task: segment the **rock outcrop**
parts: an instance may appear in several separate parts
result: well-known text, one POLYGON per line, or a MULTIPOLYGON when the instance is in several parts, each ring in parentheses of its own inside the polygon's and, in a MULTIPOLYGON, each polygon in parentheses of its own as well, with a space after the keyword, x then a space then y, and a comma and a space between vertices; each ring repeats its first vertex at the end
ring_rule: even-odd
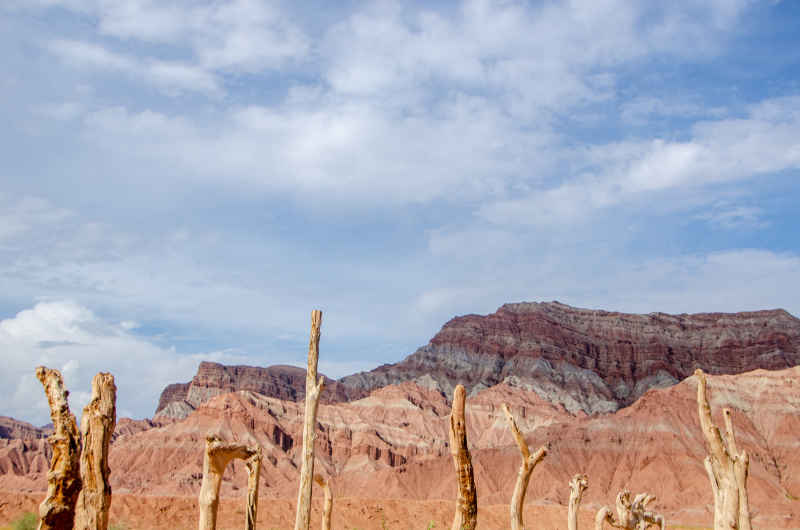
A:
POLYGON ((4 416, 0 416, 0 439, 35 439, 46 438, 52 432, 52 428, 43 428, 37 427, 29 423, 4 416))
MULTIPOLYGON (((305 369, 293 366, 278 365, 265 368, 248 366, 230 366, 209 362, 201 362, 197 373, 190 383, 169 384, 162 392, 155 413, 155 419, 182 419, 202 404, 216 396, 227 393, 244 390, 289 401, 302 401, 305 395, 305 369)), ((338 402, 366 395, 365 391, 357 390, 350 395, 346 388, 326 378, 326 389, 322 402, 338 402)))
POLYGON ((557 302, 507 304, 488 316, 470 315, 454 318, 427 344, 401 362, 339 379, 352 395, 408 380, 450 395, 456 384, 463 384, 471 394, 503 382, 534 391, 552 402, 561 404, 571 412, 599 413, 610 412, 631 404, 649 389, 670 386, 691 375, 696 367, 712 374, 736 374, 760 368, 774 370, 800 365, 800 321, 782 309, 736 313, 710 313, 674 315, 654 313, 644 315, 575 308, 557 302))

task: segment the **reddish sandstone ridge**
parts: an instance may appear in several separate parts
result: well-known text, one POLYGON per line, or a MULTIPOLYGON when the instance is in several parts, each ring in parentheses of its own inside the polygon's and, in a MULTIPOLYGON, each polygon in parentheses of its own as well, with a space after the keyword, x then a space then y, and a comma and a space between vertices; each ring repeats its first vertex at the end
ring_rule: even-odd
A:
POLYGON ((456 384, 462 383, 473 393, 502 382, 533 390, 553 403, 560 403, 573 412, 581 410, 587 413, 609 412, 631 404, 649 389, 670 386, 687 377, 698 367, 711 374, 733 374, 761 368, 773 370, 800 365, 800 321, 782 309, 736 313, 710 313, 671 315, 658 312, 644 315, 575 308, 557 302, 507 304, 488 316, 470 315, 454 318, 425 346, 399 363, 342 378, 340 384, 366 391, 409 379, 449 395, 456 384))
MULTIPOLYGON (((245 390, 289 401, 299 401, 305 398, 305 369, 293 366, 276 365, 265 368, 248 366, 230 366, 209 362, 201 362, 197 373, 190 383, 169 384, 162 392, 155 413, 155 419, 181 419, 185 417, 199 406, 215 396, 236 391, 245 390)), ((322 400, 331 402, 346 401, 349 397, 345 388, 326 378, 326 395, 322 400)))
POLYGON ((29 423, 4 416, 0 416, 0 439, 32 439, 45 438, 51 433, 52 429, 48 428, 43 428, 37 427, 29 423))
MULTIPOLYGON (((537 468, 526 498, 531 505, 567 505, 569 480, 576 472, 588 473, 590 486, 582 504, 588 511, 613 502, 616 492, 624 488, 655 493, 659 508, 670 520, 687 524, 707 524, 713 517, 711 491, 702 463, 706 452, 697 417, 696 384, 693 376, 670 388, 651 390, 631 406, 610 414, 575 416, 531 391, 501 383, 467 399, 467 427, 481 506, 508 504, 520 458, 499 404, 508 402, 530 447, 550 443, 549 455, 537 468)), ((434 500, 455 498, 455 484, 447 442, 448 403, 440 393, 408 382, 379 389, 363 399, 344 403, 320 404, 317 428, 317 466, 332 479, 335 498, 434 500)), ((118 436, 111 449, 112 484, 116 493, 135 496, 196 496, 201 480, 203 445, 207 431, 214 431, 229 439, 264 446, 261 496, 293 502, 297 485, 303 404, 244 391, 213 397, 185 419, 118 436)), ((712 408, 717 416, 723 407, 731 407, 739 445, 751 455, 750 499, 756 528, 800 528, 798 433, 800 429, 800 367, 776 371, 758 370, 738 375, 708 376, 712 408)), ((40 490, 45 487, 47 463, 34 441, 12 440, 16 447, 0 446, 0 469, 13 469, 0 476, 0 491, 40 490)), ((222 494, 228 498, 243 498, 248 476, 243 464, 234 463, 223 479, 222 494)))

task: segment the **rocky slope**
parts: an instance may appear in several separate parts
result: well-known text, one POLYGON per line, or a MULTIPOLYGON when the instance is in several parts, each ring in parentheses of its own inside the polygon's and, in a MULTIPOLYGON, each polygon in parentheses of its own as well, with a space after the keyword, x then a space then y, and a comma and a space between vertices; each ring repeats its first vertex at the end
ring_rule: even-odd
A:
POLYGON ((8 439, 12 438, 19 439, 31 439, 46 438, 52 430, 43 428, 37 427, 29 423, 4 416, 0 416, 0 439, 8 439))
MULTIPOLYGON (((190 383, 169 384, 162 392, 155 413, 155 419, 182 419, 203 403, 216 396, 235 391, 245 390, 285 400, 294 401, 303 400, 305 395, 305 369, 293 366, 278 365, 265 368, 248 366, 230 366, 209 362, 201 362, 197 373, 190 383)), ((338 402, 365 395, 366 391, 356 390, 357 396, 348 394, 347 389, 326 377, 326 391, 323 401, 338 402)))
MULTIPOLYGON (((531 391, 503 384, 476 393, 467 400, 468 435, 475 465, 478 496, 482 506, 508 503, 520 458, 499 405, 508 402, 532 448, 549 442, 550 454, 536 471, 527 495, 530 503, 565 505, 568 495, 567 483, 572 474, 583 470, 591 480, 583 505, 595 511, 601 504, 611 504, 618 489, 646 490, 658 495, 657 509, 666 513, 670 520, 690 524, 708 523, 711 518, 711 491, 702 463, 705 449, 697 418, 694 377, 669 388, 651 390, 629 407, 610 414, 575 416, 531 391)), ((335 497, 425 500, 455 498, 455 481, 447 445, 448 403, 440 393, 408 382, 379 389, 360 401, 320 404, 317 426, 317 471, 333 477, 335 497)), ((183 420, 121 435, 113 442, 111 455, 112 483, 115 494, 144 497, 185 495, 196 496, 200 484, 205 433, 215 431, 227 438, 263 445, 265 457, 261 489, 265 497, 290 501, 296 494, 302 431, 303 404, 244 391, 213 397, 183 420)), ((733 408, 738 443, 751 454, 750 496, 756 528, 800 528, 800 458, 798 434, 800 430, 800 367, 776 371, 759 370, 743 374, 709 377, 712 407, 720 424, 722 406, 733 408)), ((0 441, 0 491, 44 490, 47 466, 41 440, 0 441)), ((224 476, 223 495, 240 498, 245 492, 247 477, 243 464, 237 461, 224 476)))
POLYGON ((401 362, 342 378, 339 382, 353 394, 408 380, 450 394, 457 383, 463 384, 473 393, 502 382, 533 390, 553 403, 560 403, 573 412, 581 410, 589 414, 612 411, 632 403, 649 389, 670 386, 689 376, 698 367, 712 374, 733 374, 761 368, 773 370, 800 365, 800 320, 782 310, 731 313, 673 314, 655 313, 643 315, 574 308, 557 302, 507 304, 488 316, 470 315, 454 318, 427 344, 401 362))

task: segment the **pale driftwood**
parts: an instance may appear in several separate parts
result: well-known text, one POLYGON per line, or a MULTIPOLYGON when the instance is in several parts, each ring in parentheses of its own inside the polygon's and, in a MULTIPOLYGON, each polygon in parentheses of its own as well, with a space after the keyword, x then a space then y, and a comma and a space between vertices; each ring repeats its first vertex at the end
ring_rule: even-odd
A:
POLYGON ((312 481, 314 473, 314 448, 316 436, 315 429, 319 397, 324 387, 324 378, 320 377, 317 381, 317 369, 319 352, 320 330, 322 318, 322 312, 314 309, 311 314, 311 328, 308 357, 308 365, 306 377, 305 411, 304 420, 302 461, 299 486, 295 526, 295 530, 309 530, 312 493, 312 481))
POLYGON ((584 492, 588 487, 588 480, 586 475, 580 473, 573 476, 569 483, 570 489, 570 494, 568 506, 568 530, 577 530, 578 526, 577 522, 579 507, 584 492))
POLYGON ((628 530, 644 530, 654 525, 662 529, 666 529, 666 522, 662 515, 647 510, 647 505, 656 498, 652 495, 645 493, 639 493, 632 501, 628 490, 624 490, 618 493, 615 503, 617 514, 616 519, 609 507, 601 507, 598 511, 595 518, 595 530, 602 530, 605 523, 613 527, 628 530))
POLYGON ((80 441, 75 417, 70 411, 67 398, 69 393, 64 387, 62 376, 59 371, 41 366, 36 368, 36 375, 43 386, 47 397, 54 431, 48 440, 52 449, 52 456, 47 478, 47 496, 39 507, 39 530, 65 530, 72 529, 74 523, 75 505, 81 488, 80 469, 80 441))
POLYGON ((458 495, 455 514, 451 530, 474 530, 477 522, 477 492, 475 486, 473 469, 470 453, 467 446, 467 436, 465 416, 465 407, 466 393, 464 387, 460 384, 455 387, 450 420, 449 437, 451 453, 456 471, 458 484, 458 495))
POLYGON ((110 472, 108 462, 110 442, 116 425, 116 389, 113 374, 100 372, 93 377, 91 400, 83 410, 81 421, 82 449, 80 457, 80 470, 82 486, 75 508, 74 530, 107 530, 108 526, 112 492, 109 480, 110 472))
POLYGON ((225 441, 215 434, 209 434, 206 438, 206 444, 203 465, 203 477, 198 500, 199 504, 199 530, 215 530, 219 500, 219 491, 225 469, 230 461, 236 458, 247 460, 258 454, 259 449, 255 447, 249 447, 243 444, 225 441))
POLYGON ((315 475, 314 479, 317 484, 323 488, 324 494, 324 500, 322 517, 321 522, 321 530, 331 530, 331 518, 333 501, 331 488, 330 487, 330 480, 326 480, 320 475, 315 475))
POLYGON ((512 530, 523 530, 523 509, 524 499, 532 472, 536 466, 547 454, 547 450, 546 446, 540 447, 534 454, 530 454, 528 446, 516 423, 516 422, 507 405, 504 402, 501 407, 507 418, 513 435, 523 458, 518 473, 517 478, 510 505, 510 518, 512 530))
POLYGON ((740 451, 737 447, 730 410, 724 408, 723 413, 726 429, 726 435, 724 441, 719 429, 713 423, 708 397, 706 377, 702 370, 696 369, 695 374, 698 385, 697 397, 698 413, 701 429, 709 447, 709 454, 703 462, 711 484, 714 501, 714 530, 751 530, 751 524, 747 491, 747 479, 749 471, 749 457, 746 451, 740 451))
POLYGON ((262 459, 262 448, 259 446, 256 450, 246 461, 246 466, 248 473, 248 483, 245 530, 255 530, 257 521, 258 499, 260 474, 262 459))

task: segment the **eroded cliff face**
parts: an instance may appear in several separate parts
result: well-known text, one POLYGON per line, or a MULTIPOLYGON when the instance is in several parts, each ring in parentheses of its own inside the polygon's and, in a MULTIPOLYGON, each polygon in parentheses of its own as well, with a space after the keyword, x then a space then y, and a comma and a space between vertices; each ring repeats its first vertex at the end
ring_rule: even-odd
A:
POLYGON ((657 313, 643 315, 574 308, 557 302, 507 304, 488 316, 470 315, 451 319, 429 343, 401 362, 343 378, 338 382, 353 389, 365 391, 402 381, 413 381, 449 395, 456 384, 463 383, 472 394, 502 382, 531 390, 572 412, 582 411, 589 414, 610 412, 632 403, 649 389, 668 387, 689 376, 698 367, 711 374, 735 374, 759 368, 774 370, 800 365, 800 320, 782 310, 730 313, 713 313, 672 315, 657 313))
MULTIPOLYGON (((550 443, 549 454, 536 470, 526 498, 537 504, 566 504, 569 492, 566 482, 577 472, 587 473, 591 484, 584 497, 586 507, 612 503, 617 491, 624 488, 655 493, 659 509, 671 520, 695 525, 707 523, 713 515, 711 489, 702 463, 707 451, 697 418, 696 380, 693 376, 670 388, 651 390, 631 406, 608 415, 573 415, 530 391, 502 383, 467 398, 466 419, 481 506, 509 503, 520 456, 499 404, 508 403, 530 447, 550 443)), ((447 443, 449 405, 441 394, 408 382, 376 390, 366 398, 344 403, 320 404, 316 432, 316 457, 319 471, 334 478, 336 497, 395 499, 453 499, 456 487, 447 443)), ((120 435, 112 444, 110 460, 114 492, 144 496, 197 495, 202 477, 202 459, 205 435, 212 430, 229 439, 264 447, 261 495, 289 501, 295 497, 302 449, 303 404, 244 391, 214 397, 183 420, 120 435)), ((758 370, 738 375, 709 376, 712 409, 720 425, 722 407, 731 407, 739 445, 751 454, 750 497, 756 528, 797 528, 800 523, 800 479, 792 470, 798 469, 797 434, 800 430, 800 367, 777 371, 758 370)), ((46 485, 47 462, 45 440, 0 440, 0 491, 42 490, 46 485)), ((233 462, 223 478, 222 495, 240 499, 248 481, 244 463, 233 462)))
POLYGON ((52 428, 43 428, 37 427, 29 423, 4 416, 0 416, 0 439, 35 439, 46 438, 52 432, 52 428))
MULTIPOLYGON (((244 390, 288 401, 302 401, 305 396, 305 369, 293 366, 278 365, 269 367, 230 366, 209 362, 201 362, 197 373, 191 382, 168 385, 162 393, 155 414, 155 420, 176 419, 183 419, 203 403, 216 396, 227 393, 244 390)), ((339 385, 333 380, 326 378, 326 392, 322 400, 328 402, 345 401, 354 397, 349 395, 346 388, 339 385)), ((362 392, 358 397, 366 393, 362 392)))

